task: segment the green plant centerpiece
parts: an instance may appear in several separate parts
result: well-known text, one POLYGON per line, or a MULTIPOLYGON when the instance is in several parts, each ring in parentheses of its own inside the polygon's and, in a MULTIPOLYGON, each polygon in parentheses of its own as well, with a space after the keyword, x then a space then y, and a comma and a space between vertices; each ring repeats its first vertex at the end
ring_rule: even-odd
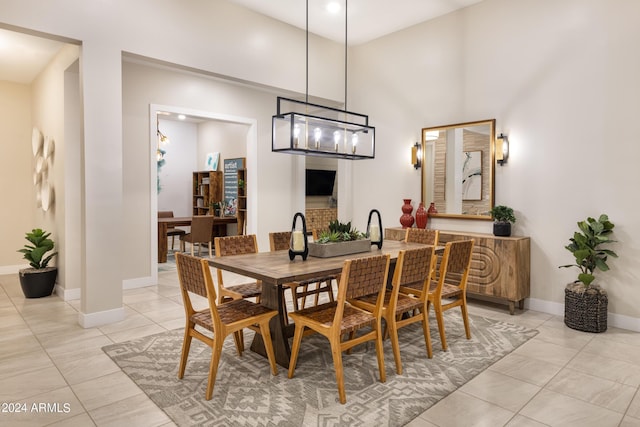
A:
POLYGON ((337 220, 333 220, 328 224, 328 229, 321 232, 315 242, 309 243, 309 255, 317 257, 331 257, 368 251, 371 249, 371 244, 369 239, 367 239, 365 234, 352 227, 351 222, 343 223, 337 220))
POLYGON ((503 236, 507 237, 511 235, 511 224, 516 222, 516 218, 514 212, 512 208, 504 205, 498 205, 493 207, 490 211, 490 213, 494 221, 493 226, 493 234, 496 236, 503 236))
POLYGON ((29 261, 30 267, 19 270, 19 276, 22 289, 26 298, 37 298, 51 295, 55 286, 55 282, 57 275, 57 267, 50 267, 49 263, 58 252, 49 253, 54 250, 54 243, 49 233, 38 228, 26 233, 25 237, 29 244, 25 244, 23 248, 17 251, 23 254, 23 258, 29 261))
POLYGON ((577 267, 579 272, 576 280, 565 287, 565 324, 574 329, 589 332, 604 332, 607 328, 607 313, 608 299, 606 291, 593 283, 595 279, 594 273, 598 270, 604 272, 610 270, 607 262, 609 257, 617 258, 619 256, 613 251, 603 247, 616 241, 609 238, 615 226, 605 213, 596 219, 591 217, 577 223, 579 230, 575 232, 569 243, 565 248, 573 254, 576 263, 559 266, 562 268, 577 267))
POLYGON ((321 232, 318 238, 318 243, 343 242, 364 239, 365 235, 351 226, 351 222, 346 223, 342 223, 336 220, 330 222, 327 230, 321 232))

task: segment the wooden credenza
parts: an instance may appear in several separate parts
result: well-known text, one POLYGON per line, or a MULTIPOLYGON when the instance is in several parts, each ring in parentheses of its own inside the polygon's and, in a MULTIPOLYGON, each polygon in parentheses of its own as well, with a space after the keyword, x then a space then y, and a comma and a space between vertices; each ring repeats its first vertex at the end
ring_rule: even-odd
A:
MULTIPOLYGON (((530 238, 517 236, 507 237, 498 237, 490 234, 448 231, 441 230, 439 234, 439 243, 444 244, 451 241, 460 240, 475 239, 471 269, 468 280, 467 291, 468 296, 488 297, 508 302, 510 314, 514 314, 516 302, 521 310, 523 307, 524 299, 530 297, 530 238)), ((385 238, 392 240, 403 240, 406 230, 399 227, 385 229, 385 238)))

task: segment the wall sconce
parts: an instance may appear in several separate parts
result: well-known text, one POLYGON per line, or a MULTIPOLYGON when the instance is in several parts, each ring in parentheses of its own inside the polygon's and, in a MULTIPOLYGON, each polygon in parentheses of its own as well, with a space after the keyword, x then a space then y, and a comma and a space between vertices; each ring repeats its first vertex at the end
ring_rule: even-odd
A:
POLYGON ((509 143, 507 135, 500 133, 497 138, 496 145, 495 155, 497 163, 502 166, 503 164, 507 162, 509 155, 509 143))
POLYGON ((416 142, 414 146, 412 146, 411 151, 411 162, 414 167, 417 171, 421 166, 421 162, 422 152, 420 143, 416 142))

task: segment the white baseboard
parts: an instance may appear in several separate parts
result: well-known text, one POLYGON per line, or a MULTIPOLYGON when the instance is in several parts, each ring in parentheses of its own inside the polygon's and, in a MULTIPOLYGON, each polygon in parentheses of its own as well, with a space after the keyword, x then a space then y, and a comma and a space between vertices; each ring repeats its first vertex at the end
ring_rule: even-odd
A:
POLYGON ((25 268, 29 267, 29 265, 28 264, 24 264, 22 265, 18 265, 0 266, 0 275, 17 274, 18 274, 19 270, 25 268))
MULTIPOLYGON (((530 298, 525 300, 525 307, 537 311, 559 316, 564 316, 564 304, 560 303, 530 298)), ((607 320, 608 327, 615 327, 636 332, 640 332, 640 318, 636 318, 624 315, 609 313, 607 320)))
POLYGON ((80 325, 84 328, 90 328, 103 325, 117 322, 125 319, 125 314, 124 307, 120 307, 120 308, 87 314, 82 312, 78 313, 78 321, 80 325))
POLYGON ((563 316, 564 314, 564 304, 550 301, 542 300, 533 298, 525 299, 525 307, 529 309, 537 311, 554 315, 563 316))
POLYGON ((60 285, 56 285, 54 292, 62 299, 65 301, 78 300, 81 298, 81 288, 66 289, 60 285))
POLYGON ((123 289, 127 290, 145 287, 155 285, 156 283, 150 275, 146 277, 141 277, 133 279, 129 279, 123 280, 123 289))
POLYGON ((629 330, 636 332, 640 332, 640 318, 636 318, 628 316, 616 314, 609 313, 607 321, 608 321, 608 326, 629 330))

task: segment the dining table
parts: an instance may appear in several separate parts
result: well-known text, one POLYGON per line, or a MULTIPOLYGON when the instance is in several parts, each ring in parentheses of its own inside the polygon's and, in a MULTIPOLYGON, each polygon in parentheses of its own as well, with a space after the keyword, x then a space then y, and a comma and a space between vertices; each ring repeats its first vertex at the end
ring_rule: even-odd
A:
MULTIPOLYGON (((398 255, 401 250, 424 247, 424 244, 385 240, 381 249, 372 244, 371 250, 364 252, 325 258, 309 256, 304 260, 297 256, 291 261, 287 250, 208 258, 208 262, 210 266, 262 281, 261 304, 267 307, 278 311, 278 315, 272 318, 270 324, 270 330, 277 364, 288 369, 291 352, 288 338, 293 337, 294 324, 285 322, 284 284, 337 275, 342 271, 345 260, 361 258, 389 253, 391 263, 389 275, 390 280, 398 255)), ((267 357, 261 334, 255 334, 250 350, 267 357)))
MULTIPOLYGON (((168 245, 167 234, 169 227, 184 226, 191 226, 193 216, 188 217, 176 217, 158 218, 158 263, 166 263, 167 259, 168 245)), ((229 224, 237 223, 237 219, 235 216, 217 217, 214 217, 214 227, 212 239, 215 236, 222 236, 226 235, 226 225, 229 224)))

